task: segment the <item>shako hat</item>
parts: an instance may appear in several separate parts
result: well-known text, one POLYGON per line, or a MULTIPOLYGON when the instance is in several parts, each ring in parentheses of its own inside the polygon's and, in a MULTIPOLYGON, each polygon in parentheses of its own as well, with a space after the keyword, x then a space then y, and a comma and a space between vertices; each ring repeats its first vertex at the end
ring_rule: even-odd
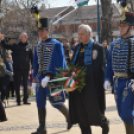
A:
POLYGON ((128 12, 123 12, 121 18, 120 19, 120 23, 126 23, 132 26, 134 26, 134 13, 128 12))
POLYGON ((126 23, 130 25, 130 26, 134 26, 134 13, 132 13, 128 11, 127 10, 127 4, 128 4, 127 0, 117 0, 118 3, 119 1, 122 8, 122 14, 120 19, 120 23, 126 23))
POLYGON ((50 22, 49 19, 50 18, 39 18, 41 19, 37 20, 37 25, 38 31, 41 30, 45 30, 43 29, 49 28, 50 23, 48 22, 50 22))

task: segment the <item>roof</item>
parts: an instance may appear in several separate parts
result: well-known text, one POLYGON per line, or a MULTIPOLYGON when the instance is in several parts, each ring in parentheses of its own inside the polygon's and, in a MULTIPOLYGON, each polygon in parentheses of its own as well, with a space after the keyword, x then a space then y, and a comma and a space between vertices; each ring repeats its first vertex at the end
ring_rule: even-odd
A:
MULTIPOLYGON (((69 7, 67 6, 63 7, 59 7, 46 9, 44 11, 40 12, 40 16, 43 17, 54 18, 55 16, 56 15, 63 11, 65 9, 69 7)), ((73 8, 72 6, 71 8, 73 8)))
MULTIPOLYGON (((97 5, 92 5, 94 6, 83 6, 78 8, 63 18, 61 19, 66 20, 70 20, 85 19, 90 19, 97 18, 97 5)), ((112 4, 113 10, 113 16, 119 16, 120 14, 119 10, 118 7, 119 9, 118 5, 112 4)), ((100 18, 102 14, 101 7, 100 5, 100 7, 100 18)))

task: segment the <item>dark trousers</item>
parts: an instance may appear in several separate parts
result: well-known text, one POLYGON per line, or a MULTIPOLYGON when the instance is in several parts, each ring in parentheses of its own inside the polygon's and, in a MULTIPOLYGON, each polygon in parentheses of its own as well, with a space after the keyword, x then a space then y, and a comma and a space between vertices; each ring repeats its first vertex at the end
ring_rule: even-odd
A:
POLYGON ((12 81, 10 81, 7 87, 7 98, 9 98, 9 93, 11 90, 11 94, 13 98, 14 96, 14 82, 12 81))
POLYGON ((1 99, 0 100, 0 122, 7 121, 5 110, 2 104, 1 99))
POLYGON ((0 84, 0 88, 1 96, 1 101, 3 101, 5 99, 6 95, 6 85, 4 84, 0 84))
POLYGON ((28 82, 29 70, 21 69, 16 70, 15 68, 14 73, 14 85, 17 97, 17 102, 19 103, 21 101, 20 98, 20 88, 21 80, 23 79, 24 93, 24 95, 23 102, 27 102, 28 96, 28 82))
POLYGON ((85 127, 79 124, 79 126, 81 130, 81 134, 92 134, 92 132, 90 126, 89 127, 85 127))

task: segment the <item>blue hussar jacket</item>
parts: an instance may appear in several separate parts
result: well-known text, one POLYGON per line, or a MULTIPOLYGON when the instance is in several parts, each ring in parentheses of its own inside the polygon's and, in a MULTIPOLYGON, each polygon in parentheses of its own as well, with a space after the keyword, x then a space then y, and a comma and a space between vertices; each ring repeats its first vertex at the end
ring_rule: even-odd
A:
POLYGON ((109 53, 109 57, 107 61, 107 67, 105 76, 105 80, 110 80, 108 81, 112 82, 114 74, 114 72, 119 73, 128 73, 128 69, 130 69, 132 73, 133 71, 134 73, 134 46, 133 48, 134 44, 134 37, 129 37, 125 39, 121 38, 119 38, 112 42, 110 48, 111 46, 109 53), (129 39, 132 38, 132 42, 131 47, 132 45, 130 52, 131 56, 131 60, 127 60, 129 59, 128 51, 129 53, 129 39), (128 65, 129 63, 129 67, 128 65))
POLYGON ((60 68, 66 69, 67 68, 67 64, 66 63, 64 54, 63 45, 58 41, 54 39, 48 38, 45 42, 41 41, 37 46, 36 44, 34 51, 34 55, 33 70, 34 70, 33 73, 33 78, 37 78, 36 77, 38 73, 39 72, 43 72, 44 75, 49 75, 46 73, 53 72, 53 75, 55 78, 57 70, 55 69, 60 68))

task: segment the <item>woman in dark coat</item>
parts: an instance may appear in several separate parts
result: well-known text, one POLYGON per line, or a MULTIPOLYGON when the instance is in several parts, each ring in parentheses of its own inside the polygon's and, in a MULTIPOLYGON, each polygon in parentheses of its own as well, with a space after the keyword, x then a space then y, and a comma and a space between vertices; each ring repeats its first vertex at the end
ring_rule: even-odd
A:
POLYGON ((91 130, 90 126, 101 126, 102 128, 102 134, 108 134, 109 129, 107 120, 105 116, 104 117, 105 107, 105 97, 104 93, 103 82, 105 67, 105 59, 103 48, 99 44, 95 43, 93 39, 91 37, 91 28, 87 25, 83 25, 83 24, 79 26, 78 32, 81 43, 76 46, 73 57, 72 62, 75 66, 77 64, 80 66, 84 66, 87 68, 86 73, 87 74, 85 80, 86 85, 82 90, 80 93, 77 89, 74 91, 69 93, 69 111, 70 115, 71 123, 74 124, 78 123, 81 129, 82 133, 83 134, 91 134, 91 130))

